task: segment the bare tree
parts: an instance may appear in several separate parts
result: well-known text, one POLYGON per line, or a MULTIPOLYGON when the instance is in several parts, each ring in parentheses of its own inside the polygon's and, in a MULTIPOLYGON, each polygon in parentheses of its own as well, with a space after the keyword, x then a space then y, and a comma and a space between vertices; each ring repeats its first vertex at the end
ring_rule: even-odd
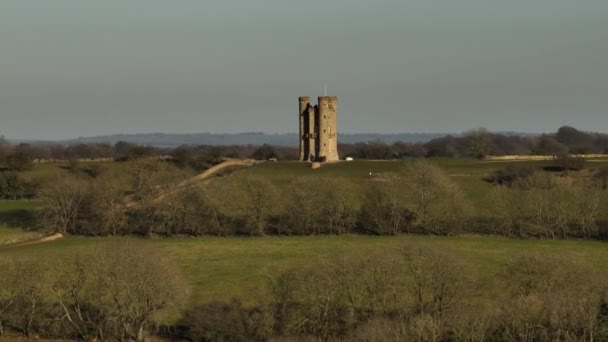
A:
POLYGON ((188 290, 175 266, 155 250, 139 243, 130 242, 116 243, 98 245, 92 249, 76 251, 58 257, 57 269, 51 271, 56 275, 52 282, 53 300, 57 307, 59 320, 64 323, 66 337, 76 337, 80 339, 130 339, 143 340, 145 331, 153 321, 156 314, 173 306, 179 307, 188 294, 188 290))
POLYGON ((409 232, 409 226, 414 217, 412 211, 407 207, 406 198, 406 193, 402 187, 404 183, 402 179, 397 178, 393 178, 384 183, 373 183, 369 185, 364 193, 364 197, 361 208, 360 228, 376 234, 396 234, 402 232, 409 232))
POLYGON ((319 217, 319 223, 326 232, 332 234, 341 234, 348 233, 356 227, 361 200, 357 187, 351 182, 346 179, 334 178, 330 179, 322 179, 321 183, 325 185, 319 190, 320 198, 320 209, 318 213, 319 217))
POLYGON ((408 181, 409 187, 408 192, 409 200, 416 215, 416 219, 419 226, 424 230, 428 230, 440 233, 449 233, 458 231, 465 220, 470 210, 470 206, 463 193, 453 181, 436 166, 429 162, 424 160, 415 160, 405 170, 405 176, 408 181))
POLYGON ((595 340, 599 327, 599 317, 604 294, 608 284, 604 275, 588 264, 572 256, 554 256, 537 253, 525 253, 514 258, 505 268, 501 278, 506 297, 501 307, 500 320, 507 338, 515 340, 595 340))
POLYGON ((478 128, 480 129, 471 130, 464 133, 464 145, 466 149, 466 155, 470 156, 475 158, 482 159, 491 154, 494 148, 492 140, 490 135, 487 130, 483 128, 478 128))
POLYGON ((76 233, 78 215, 82 210, 84 201, 87 193, 86 184, 81 180, 75 177, 63 177, 47 184, 41 190, 39 196, 43 202, 43 206, 42 213, 44 222, 49 224, 53 230, 56 230, 62 233, 76 233))
POLYGON ((228 179, 210 184, 209 190, 211 199, 215 202, 222 212, 223 216, 231 220, 236 229, 251 235, 264 235, 268 227, 269 221, 272 216, 276 215, 280 205, 278 188, 272 183, 262 178, 252 177, 229 177, 228 179))
POLYGON ((440 250, 435 247, 420 245, 415 246, 405 245, 402 250, 402 254, 405 260, 405 273, 409 291, 412 297, 416 314, 427 315, 441 320, 447 312, 455 308, 471 291, 475 286, 472 276, 471 268, 459 260, 450 251, 440 250))
POLYGON ((320 228, 321 210, 321 197, 316 187, 311 187, 309 181, 300 179, 295 181, 288 185, 284 191, 284 207, 282 211, 282 216, 281 225, 277 228, 280 235, 285 229, 289 233, 304 234, 306 235, 314 233, 319 233, 320 228), (285 228, 281 227, 285 224, 285 228))
POLYGON ((8 142, 4 137, 5 136, 0 135, 0 164, 4 164, 6 162, 6 158, 8 155, 10 151, 10 146, 8 142))

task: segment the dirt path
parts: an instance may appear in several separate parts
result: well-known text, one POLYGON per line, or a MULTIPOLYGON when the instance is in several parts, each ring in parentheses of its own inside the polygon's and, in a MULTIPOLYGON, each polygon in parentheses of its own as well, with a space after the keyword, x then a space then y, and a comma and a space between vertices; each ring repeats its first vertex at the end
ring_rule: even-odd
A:
POLYGON ((188 183, 204 180, 230 167, 237 166, 252 166, 256 164, 256 160, 250 159, 231 159, 223 162, 208 169, 204 172, 198 175, 193 177, 186 181, 188 183))
POLYGON ((231 167, 238 166, 244 166, 249 167, 255 165, 257 161, 252 159, 231 159, 223 162, 208 169, 202 173, 184 181, 176 185, 173 189, 162 194, 155 198, 153 202, 157 203, 162 200, 166 197, 177 192, 185 187, 189 186, 202 181, 206 180, 219 173, 231 167))
MULTIPOLYGON (((206 180, 223 171, 229 168, 237 166, 243 166, 247 167, 254 166, 258 161, 251 159, 228 159, 223 162, 208 169, 202 173, 192 177, 175 185, 172 189, 161 194, 153 200, 156 204, 168 196, 177 192, 184 188, 206 180)), ((138 204, 130 198, 125 199, 125 205, 128 209, 138 204)))
POLYGON ((0 246, 0 249, 4 249, 16 247, 20 247, 24 246, 33 245, 50 242, 53 241, 63 238, 63 234, 59 233, 56 233, 51 235, 33 239, 17 242, 4 245, 0 246))
MULTIPOLYGON (((247 167, 255 165, 258 161, 251 159, 230 159, 210 168, 204 172, 178 184, 171 190, 164 193, 154 199, 155 202, 159 202, 164 198, 188 186, 206 180, 230 167, 239 166, 247 166, 247 167)), ((59 233, 56 233, 51 235, 2 245, 0 245, 0 249, 5 249, 24 246, 40 244, 57 240, 63 238, 63 234, 59 233)), ((136 204, 132 201, 127 201, 126 206, 130 207, 136 204)))

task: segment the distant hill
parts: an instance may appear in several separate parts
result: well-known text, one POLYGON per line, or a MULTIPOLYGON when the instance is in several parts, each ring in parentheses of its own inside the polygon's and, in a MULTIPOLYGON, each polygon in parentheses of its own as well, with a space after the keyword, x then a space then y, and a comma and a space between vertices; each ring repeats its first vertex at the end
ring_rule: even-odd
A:
MULTIPOLYGON (((45 144, 58 143, 62 144, 99 143, 108 143, 113 144, 119 141, 123 141, 136 144, 160 147, 176 147, 182 145, 257 145, 268 144, 278 146, 294 147, 298 145, 298 136, 296 133, 278 134, 268 134, 257 132, 246 132, 248 133, 228 134, 200 133, 194 134, 171 134, 157 133, 135 134, 122 134, 88 137, 82 137, 75 139, 59 141, 48 141, 20 140, 14 142, 21 142, 41 144, 45 144)), ((447 135, 442 133, 415 133, 381 134, 355 133, 357 134, 339 134, 339 143, 351 143, 375 141, 380 141, 386 143, 392 143, 398 141, 416 143, 423 143, 447 135)))

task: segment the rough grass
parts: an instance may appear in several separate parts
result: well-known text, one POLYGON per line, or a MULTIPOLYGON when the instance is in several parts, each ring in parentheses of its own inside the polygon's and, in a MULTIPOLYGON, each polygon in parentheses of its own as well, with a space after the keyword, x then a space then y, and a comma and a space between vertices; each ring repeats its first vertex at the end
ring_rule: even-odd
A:
POLYGON ((31 201, 16 201, 0 200, 0 245, 26 240, 40 236, 40 233, 25 230, 24 228, 31 224, 31 210, 35 207, 35 203, 31 201))
MULTIPOLYGON (((258 290, 263 288, 267 276, 284 267, 294 267, 342 253, 354 253, 359 255, 374 250, 385 250, 399 247, 406 243, 418 244, 423 243, 430 243, 453 250, 477 269, 479 278, 491 286, 497 273, 507 261, 519 253, 526 251, 538 251, 549 254, 561 255, 568 254, 587 260, 601 269, 608 271, 608 250, 606 243, 597 241, 559 240, 525 240, 491 237, 464 236, 460 237, 414 236, 379 237, 377 236, 345 236, 269 237, 254 238, 248 237, 214 238, 172 238, 143 240, 149 245, 160 250, 178 264, 192 288, 193 302, 205 302, 213 300, 228 300, 236 297, 249 304, 265 292, 258 290)), ((19 247, 0 247, 0 257, 15 255, 35 255, 40 257, 59 251, 67 251, 78 246, 91 246, 95 244, 133 238, 94 238, 68 237, 64 239, 44 244, 19 247)))

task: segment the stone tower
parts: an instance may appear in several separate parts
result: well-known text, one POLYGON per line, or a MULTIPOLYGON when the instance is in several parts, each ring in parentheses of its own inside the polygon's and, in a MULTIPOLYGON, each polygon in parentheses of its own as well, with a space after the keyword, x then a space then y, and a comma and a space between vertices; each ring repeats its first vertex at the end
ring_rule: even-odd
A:
POLYGON ((323 96, 318 98, 318 104, 313 107, 310 102, 310 97, 300 97, 299 100, 299 160, 304 161, 335 161, 339 160, 337 145, 337 97, 333 96, 323 96))

